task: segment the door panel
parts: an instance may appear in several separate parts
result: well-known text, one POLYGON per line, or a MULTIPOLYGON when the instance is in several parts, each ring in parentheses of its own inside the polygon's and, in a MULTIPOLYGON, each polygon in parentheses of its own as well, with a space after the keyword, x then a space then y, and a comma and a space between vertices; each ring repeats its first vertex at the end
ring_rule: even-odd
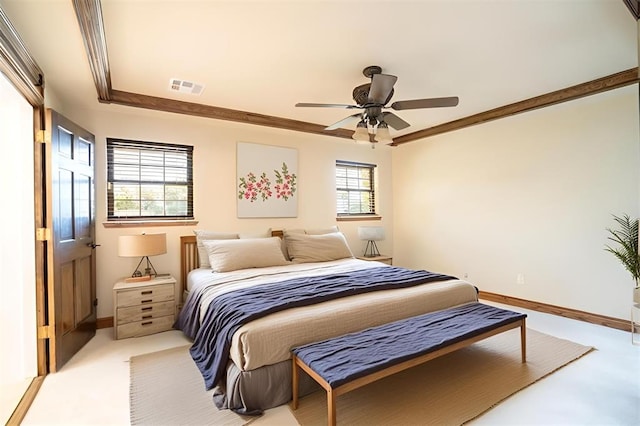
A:
POLYGON ((60 265, 60 275, 59 277, 61 289, 61 293, 60 306, 61 304, 59 323, 62 328, 62 332, 66 333, 73 329, 75 325, 74 310, 73 304, 74 296, 73 261, 65 264, 60 265))
POLYGON ((74 235, 73 222, 73 200, 72 196, 73 188, 73 172, 66 170, 59 170, 58 175, 58 189, 57 193, 58 201, 58 211, 53 213, 58 215, 59 230, 57 230, 59 243, 60 242, 73 240, 74 235))
POLYGON ((93 184, 92 179, 85 177, 76 177, 74 190, 75 194, 74 206, 75 208, 76 238, 91 239, 92 233, 92 219, 91 215, 92 211, 91 187, 93 184))
POLYGON ((75 303, 75 316, 76 325, 81 323, 93 313, 93 302, 94 292, 91 285, 91 257, 87 257, 76 260, 75 303))
POLYGON ((94 164, 94 136, 79 126, 52 110, 47 110, 47 127, 51 132, 51 183, 52 205, 51 222, 53 249, 53 289, 49 293, 52 317, 50 323, 55 323, 54 336, 50 338, 51 371, 56 371, 96 334, 96 290, 95 251, 92 247, 95 233, 94 164))

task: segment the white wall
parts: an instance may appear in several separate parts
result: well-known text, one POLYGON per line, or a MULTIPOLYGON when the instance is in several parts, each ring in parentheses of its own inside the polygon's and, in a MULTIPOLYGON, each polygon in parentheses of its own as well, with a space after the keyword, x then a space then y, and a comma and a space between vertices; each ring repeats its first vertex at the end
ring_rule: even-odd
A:
POLYGON ((357 237, 357 226, 362 225, 381 224, 387 227, 386 240, 379 245, 381 251, 389 252, 392 246, 391 147, 380 147, 373 149, 347 140, 229 122, 148 111, 112 105, 101 105, 97 111, 63 109, 61 113, 96 135, 96 242, 102 246, 97 249, 97 274, 98 318, 112 316, 112 286, 119 278, 130 275, 137 263, 137 259, 117 257, 117 236, 146 232, 167 232, 168 254, 150 259, 159 272, 169 272, 179 278, 179 236, 192 234, 193 228, 264 235, 271 227, 276 229, 300 227, 313 228, 338 225, 345 234, 354 253, 359 254, 365 249, 357 237), (106 137, 194 145, 194 214, 199 223, 197 227, 110 228, 104 228, 102 224, 106 219, 106 137), (298 218, 238 219, 236 215, 236 145, 237 141, 298 148, 299 189, 298 218), (382 222, 336 222, 335 183, 335 163, 336 159, 374 163, 378 165, 379 183, 379 212, 383 218, 382 222))
MULTIPOLYGON (((621 318, 629 318, 630 276, 604 248, 607 226, 612 226, 611 213, 638 216, 640 164, 637 87, 633 86, 392 148, 379 147, 375 150, 338 139, 234 123, 105 105, 97 111, 67 109, 61 112, 96 135, 96 180, 98 263, 98 317, 112 316, 112 283, 134 270, 136 260, 117 257, 117 236, 142 232, 168 232, 168 254, 151 259, 159 271, 179 275, 179 235, 189 235, 194 227, 105 229, 102 224, 106 217, 105 168, 104 150, 106 136, 194 145, 195 213, 200 229, 261 233, 271 228, 302 227, 322 227, 336 224, 333 166, 336 159, 372 162, 379 164, 380 208, 388 238, 379 245, 382 252, 394 254, 394 263, 409 267, 433 269, 463 276, 486 291, 494 292, 621 318), (300 193, 298 219, 237 219, 235 207, 235 148, 238 141, 293 147, 299 149, 300 193), (516 284, 517 275, 523 273, 525 284, 516 284)), ((356 227, 376 222, 339 222, 355 253, 364 249, 356 236, 356 227)))
POLYGON ((0 160, 0 183, 2 190, 3 206, 0 210, 0 225, 2 232, 0 243, 0 346, 0 399, 0 421, 10 415, 30 381, 37 373, 35 271, 34 178, 33 108, 0 72, 0 138, 3 154, 0 160))
POLYGON ((630 276, 611 254, 603 250, 607 236, 605 228, 614 226, 611 214, 638 216, 640 159, 639 138, 638 86, 628 87, 403 145, 393 150, 394 236, 394 262, 403 266, 436 270, 463 277, 467 273, 469 280, 483 290, 620 318, 629 318, 632 282, 630 276), (517 274, 524 274, 524 284, 517 284, 517 274))

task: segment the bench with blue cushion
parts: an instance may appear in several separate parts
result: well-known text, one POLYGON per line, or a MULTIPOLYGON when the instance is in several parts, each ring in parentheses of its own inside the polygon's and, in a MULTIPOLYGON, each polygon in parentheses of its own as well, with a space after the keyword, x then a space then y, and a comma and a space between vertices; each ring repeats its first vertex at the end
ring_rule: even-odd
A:
POLYGON ((333 426, 336 422, 336 397, 357 388, 467 346, 484 339, 508 330, 521 327, 521 362, 526 363, 526 339, 525 314, 515 312, 479 303, 472 303, 413 317, 325 340, 297 347, 292 349, 293 367, 293 410, 298 408, 298 368, 304 370, 327 391, 328 424, 333 426))

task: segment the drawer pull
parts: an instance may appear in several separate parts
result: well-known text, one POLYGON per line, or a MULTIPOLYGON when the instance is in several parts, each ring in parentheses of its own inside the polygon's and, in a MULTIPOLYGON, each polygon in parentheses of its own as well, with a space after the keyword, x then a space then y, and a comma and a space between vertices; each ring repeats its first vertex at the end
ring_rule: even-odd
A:
POLYGON ((142 322, 141 324, 142 326, 149 325, 153 324, 153 321, 145 321, 147 322, 142 322))
POLYGON ((151 294, 154 292, 151 290, 146 290, 148 291, 143 291, 142 290, 141 295, 146 295, 151 294))
POLYGON ((147 299, 149 300, 142 300, 141 303, 150 303, 154 300, 151 299, 147 299))
POLYGON ((151 306, 147 306, 149 307, 143 307, 142 306, 141 311, 149 311, 153 309, 153 307, 151 306))
POLYGON ((145 315, 144 317, 143 315, 141 319, 144 319, 142 320, 152 318, 154 317, 151 315, 145 315))

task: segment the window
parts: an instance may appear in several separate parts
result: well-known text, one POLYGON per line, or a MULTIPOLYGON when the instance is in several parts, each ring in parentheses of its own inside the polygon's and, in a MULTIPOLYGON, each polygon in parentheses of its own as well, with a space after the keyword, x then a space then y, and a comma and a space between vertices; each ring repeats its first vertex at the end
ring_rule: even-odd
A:
POLYGON ((374 184, 374 174, 376 165, 371 164, 341 161, 337 160, 336 165, 337 212, 338 216, 361 215, 376 215, 376 210, 374 184))
POLYGON ((107 171, 108 175, 107 200, 109 220, 172 219, 193 219, 193 181, 192 164, 193 146, 188 146, 107 138, 107 171))

